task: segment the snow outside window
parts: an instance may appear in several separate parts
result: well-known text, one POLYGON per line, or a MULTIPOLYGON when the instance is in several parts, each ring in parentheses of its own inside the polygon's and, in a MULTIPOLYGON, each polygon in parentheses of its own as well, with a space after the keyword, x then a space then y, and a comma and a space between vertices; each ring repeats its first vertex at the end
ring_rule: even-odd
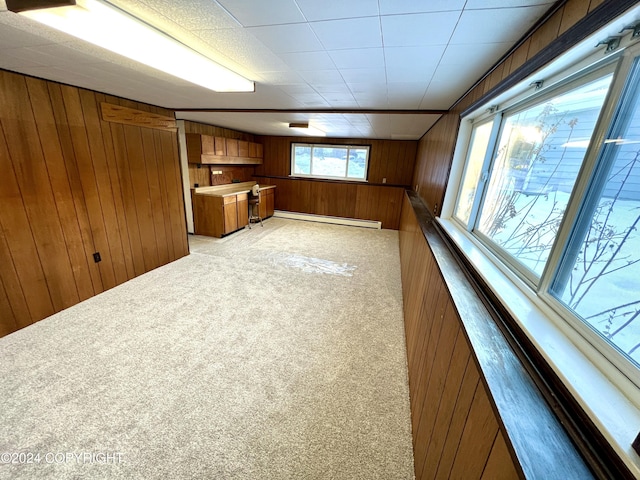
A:
POLYGON ((292 147, 291 164, 291 175, 329 179, 334 179, 358 181, 366 181, 369 155, 369 146, 349 146, 293 143, 292 147))
POLYGON ((531 288, 541 300, 561 315, 636 383, 640 384, 640 185, 640 76, 640 60, 626 56, 574 77, 505 110, 483 116, 471 129, 465 164, 452 213, 453 218, 531 288))

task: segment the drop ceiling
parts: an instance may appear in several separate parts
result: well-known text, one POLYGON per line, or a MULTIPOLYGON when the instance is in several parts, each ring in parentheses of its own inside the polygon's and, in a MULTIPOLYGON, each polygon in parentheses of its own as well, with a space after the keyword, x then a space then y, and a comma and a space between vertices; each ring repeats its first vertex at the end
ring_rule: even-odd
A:
POLYGON ((331 137, 419 139, 440 116, 424 112, 446 110, 487 70, 553 5, 553 0, 192 0, 114 0, 110 2, 212 59, 256 82, 254 93, 216 93, 136 63, 37 24, 7 10, 4 0, 0 0, 0 68, 90 89, 177 110, 177 117, 258 134, 289 135, 288 122, 308 121, 331 137), (249 110, 253 112, 203 111, 179 111, 183 109, 249 110), (415 110, 415 113, 389 113, 384 110, 415 110), (254 110, 287 110, 283 112, 258 112, 254 110))

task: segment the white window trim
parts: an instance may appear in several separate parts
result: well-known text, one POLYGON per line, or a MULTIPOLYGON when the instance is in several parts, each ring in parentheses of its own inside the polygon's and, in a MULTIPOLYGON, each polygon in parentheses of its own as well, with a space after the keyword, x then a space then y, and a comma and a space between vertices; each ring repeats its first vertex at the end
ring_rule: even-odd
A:
MULTIPOLYGON (((443 204, 442 215, 438 221, 492 291, 518 323, 523 332, 531 341, 634 475, 640 478, 640 458, 631 445, 640 430, 640 389, 570 324, 563 318, 533 290, 453 217, 455 206, 467 156, 467 149, 474 122, 484 121, 496 112, 485 113, 490 107, 499 104, 499 111, 521 102, 535 93, 530 85, 537 79, 546 78, 545 90, 564 78, 600 61, 605 61, 601 51, 589 56, 583 53, 593 51, 594 39, 607 34, 599 31, 562 57, 573 66, 563 72, 553 65, 545 68, 498 98, 481 107, 462 120, 455 148, 449 183, 443 204)), ((628 22, 629 18, 615 20, 607 29, 613 31, 628 22)), ((627 13, 640 16, 640 6, 627 13)), ((626 46, 633 42, 626 38, 626 46)))
POLYGON ((368 172, 371 150, 371 145, 351 145, 323 143, 316 143, 294 142, 291 144, 290 157, 290 177, 299 178, 304 178, 326 180, 333 180, 349 182, 368 183, 368 172), (304 146, 333 148, 356 149, 366 149, 367 153, 363 179, 351 177, 306 174, 294 173, 295 163, 295 146, 304 146))
POLYGON ((543 303, 533 301, 533 292, 514 274, 505 268, 499 260, 455 221, 439 218, 438 221, 505 307, 516 320, 521 328, 569 390, 635 476, 640 477, 640 459, 631 446, 640 428, 640 399, 638 388, 587 341, 575 333, 571 326, 554 311, 543 303))

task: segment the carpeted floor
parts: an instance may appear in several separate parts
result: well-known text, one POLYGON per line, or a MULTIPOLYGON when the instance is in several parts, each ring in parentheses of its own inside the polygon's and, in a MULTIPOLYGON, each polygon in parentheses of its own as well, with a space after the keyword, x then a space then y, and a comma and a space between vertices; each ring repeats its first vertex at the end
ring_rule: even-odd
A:
POLYGON ((190 236, 191 254, 0 340, 0 478, 23 479, 103 478, 118 479, 413 479, 413 464, 397 232, 272 218, 257 226, 222 239, 190 236))

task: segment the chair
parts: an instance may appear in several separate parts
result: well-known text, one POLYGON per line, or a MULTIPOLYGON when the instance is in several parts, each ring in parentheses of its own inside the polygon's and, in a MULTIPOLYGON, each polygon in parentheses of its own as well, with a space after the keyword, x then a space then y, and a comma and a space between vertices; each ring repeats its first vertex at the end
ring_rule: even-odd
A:
POLYGON ((262 219, 260 215, 260 204, 259 185, 255 184, 252 188, 250 193, 249 204, 249 223, 248 225, 250 229, 252 221, 259 221, 262 227, 263 227, 262 219))

